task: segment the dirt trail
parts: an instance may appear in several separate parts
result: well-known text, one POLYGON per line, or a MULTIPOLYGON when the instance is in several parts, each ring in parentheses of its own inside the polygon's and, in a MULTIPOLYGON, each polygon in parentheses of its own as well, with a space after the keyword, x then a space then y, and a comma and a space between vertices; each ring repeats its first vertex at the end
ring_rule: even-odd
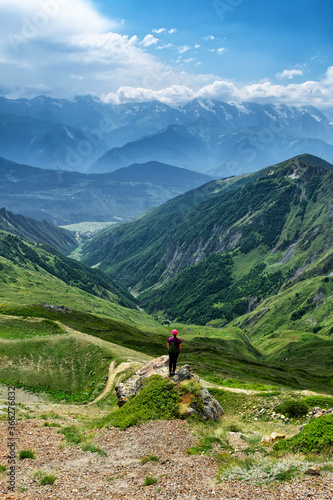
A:
POLYGON ((124 362, 120 364, 115 368, 115 361, 112 361, 110 365, 108 375, 108 379, 105 387, 101 394, 91 402, 87 404, 90 405, 94 403, 95 403, 101 399, 109 392, 110 392, 113 386, 115 379, 116 376, 120 373, 135 365, 140 366, 140 364, 135 362, 124 362))

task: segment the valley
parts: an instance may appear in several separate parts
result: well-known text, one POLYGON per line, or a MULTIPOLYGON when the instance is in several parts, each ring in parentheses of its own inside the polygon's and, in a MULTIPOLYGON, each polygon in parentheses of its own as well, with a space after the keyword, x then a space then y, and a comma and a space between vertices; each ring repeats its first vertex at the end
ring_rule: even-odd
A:
MULTIPOLYGON (((163 477, 179 463, 192 488, 187 490, 176 480, 178 490, 202 499, 217 492, 231 496, 237 489, 233 480, 248 481, 244 498, 251 498, 258 487, 262 498, 289 498, 288 482, 278 480, 281 469, 301 495, 311 487, 305 471, 320 464, 318 483, 323 499, 332 486, 331 441, 318 451, 309 450, 302 464, 298 451, 278 451, 273 441, 264 442, 273 432, 283 434, 286 445, 299 435, 300 426, 314 426, 313 407, 320 407, 325 412, 333 408, 333 344, 332 163, 311 154, 301 154, 284 161, 249 170, 217 180, 206 172, 218 172, 211 165, 199 172, 193 160, 211 162, 211 152, 183 128, 185 122, 170 125, 165 114, 166 133, 160 134, 158 122, 149 139, 136 137, 130 146, 121 144, 118 125, 129 131, 129 122, 119 115, 114 126, 120 144, 95 162, 92 173, 46 169, 5 159, 0 161, 2 207, 0 211, 0 424, 5 425, 6 387, 14 386, 18 396, 17 413, 20 444, 32 450, 35 457, 26 459, 27 468, 18 460, 18 487, 15 499, 46 498, 46 490, 40 481, 50 472, 57 479, 46 488, 56 498, 97 498, 107 494, 111 498, 129 498, 131 488, 139 498, 164 498, 175 491, 163 477), (187 419, 177 410, 172 419, 164 418, 167 404, 156 391, 145 401, 135 425, 126 424, 126 409, 119 413, 115 388, 147 363, 166 354, 166 340, 176 328, 183 342, 178 367, 189 365, 225 412, 220 422, 207 422, 197 417, 187 419), (163 138, 171 133, 174 148, 164 160, 172 163, 185 147, 179 133, 194 156, 188 155, 188 169, 158 161, 144 148, 159 134, 156 149, 163 156, 163 138), (169 456, 167 439, 160 428, 176 428, 183 438, 169 456), (82 480, 71 488, 73 463, 82 480), (117 415, 125 415, 124 432, 116 427, 117 415), (149 445, 140 441, 140 434, 153 436, 149 445), (156 483, 143 485, 149 474, 156 478, 156 483), (206 470, 204 476, 192 473, 195 467, 206 470), (111 443, 115 443, 117 454, 112 458, 111 443), (41 439, 48 439, 45 450, 40 446, 41 439), (295 406, 304 410, 287 413, 295 406), (133 453, 132 442, 140 443, 133 453), (158 456, 155 464, 148 456, 158 456)), ((172 388, 172 382, 163 379, 181 405, 198 405, 196 384, 172 388)), ((4 491, 6 465, 2 457, 0 476, 0 492, 4 491)), ((222 106, 215 103, 216 119, 222 120, 222 106)), ((235 121, 242 119, 232 108, 235 121)))

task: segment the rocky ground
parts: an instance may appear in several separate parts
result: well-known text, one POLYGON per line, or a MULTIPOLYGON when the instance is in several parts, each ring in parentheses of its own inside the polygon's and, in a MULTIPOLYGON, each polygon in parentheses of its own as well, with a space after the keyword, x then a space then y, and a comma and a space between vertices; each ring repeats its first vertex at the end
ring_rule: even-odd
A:
MULTIPOLYGON (((95 405, 88 406, 60 405, 34 401, 17 407, 17 451, 27 449, 35 451, 35 459, 16 460, 16 493, 7 493, 7 472, 0 473, 0 499, 45 500, 117 499, 126 500, 179 499, 204 500, 208 499, 229 500, 233 498, 273 500, 301 500, 310 498, 316 500, 329 500, 333 498, 333 473, 322 472, 320 476, 302 476, 295 480, 258 487, 243 482, 227 481, 217 484, 215 476, 218 468, 213 458, 202 455, 187 456, 186 450, 196 442, 188 423, 182 420, 149 422, 123 431, 114 428, 89 430, 87 435, 93 444, 105 452, 105 457, 89 451, 83 451, 80 445, 65 445, 64 435, 58 432, 60 427, 49 427, 44 424, 61 426, 78 425, 108 412, 95 405), (41 486, 39 482, 42 473, 56 476, 55 484, 41 486), (160 460, 143 463, 140 458, 155 455, 160 460), (158 481, 148 486, 142 485, 148 476, 158 481)), ((7 446, 8 426, 4 419, 0 424, 0 464, 7 465, 7 446)), ((235 432, 231 439, 235 439, 234 447, 242 448, 240 436, 235 432)))

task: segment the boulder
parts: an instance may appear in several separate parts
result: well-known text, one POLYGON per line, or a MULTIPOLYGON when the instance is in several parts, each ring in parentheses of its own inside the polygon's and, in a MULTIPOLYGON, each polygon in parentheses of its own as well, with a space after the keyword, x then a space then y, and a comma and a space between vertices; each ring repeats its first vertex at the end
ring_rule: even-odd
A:
MULTIPOLYGON (((115 389, 118 399, 118 407, 123 406, 131 397, 135 397, 141 390, 144 380, 153 375, 159 375, 165 378, 169 378, 169 357, 166 355, 152 360, 143 366, 138 370, 128 379, 124 382, 116 385, 115 389)), ((211 395, 207 389, 200 388, 200 405, 190 406, 193 398, 189 397, 186 410, 182 413, 185 418, 194 415, 198 415, 205 420, 211 420, 218 421, 224 413, 223 409, 216 399, 211 395), (195 409, 200 407, 200 410, 195 409)), ((181 382, 193 380, 196 384, 200 384, 200 379, 191 368, 189 365, 183 365, 170 380, 178 387, 181 382)))
POLYGON ((201 389, 200 394, 204 408, 200 416, 205 420, 211 420, 218 421, 223 416, 224 412, 221 406, 215 398, 211 395, 207 389, 201 389))

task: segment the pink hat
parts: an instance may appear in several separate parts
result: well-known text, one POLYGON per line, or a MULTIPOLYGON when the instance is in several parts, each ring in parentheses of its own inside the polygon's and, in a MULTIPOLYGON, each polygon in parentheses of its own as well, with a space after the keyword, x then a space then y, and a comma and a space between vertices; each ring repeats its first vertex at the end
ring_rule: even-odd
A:
POLYGON ((178 333, 178 331, 177 330, 173 330, 172 333, 172 335, 177 335, 178 333))

